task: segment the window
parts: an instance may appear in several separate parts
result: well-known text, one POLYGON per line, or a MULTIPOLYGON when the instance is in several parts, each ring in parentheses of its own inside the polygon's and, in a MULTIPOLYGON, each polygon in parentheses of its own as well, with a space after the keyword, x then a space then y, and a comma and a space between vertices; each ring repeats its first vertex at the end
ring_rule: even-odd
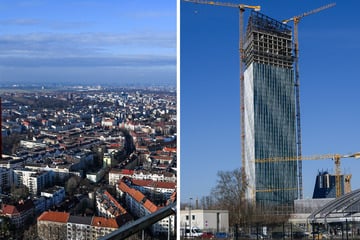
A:
POLYGON ((195 215, 192 215, 192 220, 195 220, 195 215))

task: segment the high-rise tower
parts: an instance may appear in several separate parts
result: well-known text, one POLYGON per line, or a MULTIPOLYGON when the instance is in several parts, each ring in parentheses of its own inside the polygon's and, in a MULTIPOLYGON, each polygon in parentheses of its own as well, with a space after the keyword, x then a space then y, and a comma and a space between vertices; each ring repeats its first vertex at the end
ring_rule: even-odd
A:
POLYGON ((244 128, 245 132, 244 143, 245 158, 244 164, 247 181, 247 189, 245 195, 247 199, 262 206, 292 205, 294 200, 298 198, 297 161, 257 162, 253 160, 277 157, 289 157, 293 158, 297 155, 296 134, 295 94, 294 79, 292 33, 290 27, 284 24, 258 12, 252 12, 248 22, 245 40, 243 60, 245 64, 244 79, 244 128))

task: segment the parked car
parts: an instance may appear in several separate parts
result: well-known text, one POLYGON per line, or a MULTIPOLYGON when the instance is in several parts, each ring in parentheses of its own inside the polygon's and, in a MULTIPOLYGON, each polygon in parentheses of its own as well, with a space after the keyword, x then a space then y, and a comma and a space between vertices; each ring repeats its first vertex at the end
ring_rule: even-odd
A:
POLYGON ((215 234, 215 238, 218 239, 226 239, 230 238, 230 235, 228 233, 224 232, 218 232, 216 233, 215 234))
POLYGON ((186 237, 201 237, 203 234, 201 230, 197 227, 192 227, 191 230, 191 232, 189 227, 183 228, 183 226, 180 230, 181 234, 181 236, 186 237))
POLYGON ((206 239, 214 239, 215 238, 213 233, 211 232, 203 232, 201 236, 201 238, 206 239))

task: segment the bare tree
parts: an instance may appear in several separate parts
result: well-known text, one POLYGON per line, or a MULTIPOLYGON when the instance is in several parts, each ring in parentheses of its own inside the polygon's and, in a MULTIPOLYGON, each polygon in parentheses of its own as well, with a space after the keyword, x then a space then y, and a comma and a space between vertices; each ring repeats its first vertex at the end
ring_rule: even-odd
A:
POLYGON ((217 206, 217 208, 225 209, 229 211, 229 220, 230 224, 240 223, 241 218, 241 212, 243 205, 241 197, 243 196, 242 191, 243 191, 242 180, 243 182, 241 171, 240 169, 236 169, 232 171, 219 171, 217 175, 218 179, 217 181, 217 185, 212 189, 211 194, 214 198, 217 206))
POLYGON ((80 178, 76 176, 71 176, 73 177, 70 177, 66 183, 66 187, 65 188, 66 192, 70 195, 73 195, 77 189, 81 180, 80 178))

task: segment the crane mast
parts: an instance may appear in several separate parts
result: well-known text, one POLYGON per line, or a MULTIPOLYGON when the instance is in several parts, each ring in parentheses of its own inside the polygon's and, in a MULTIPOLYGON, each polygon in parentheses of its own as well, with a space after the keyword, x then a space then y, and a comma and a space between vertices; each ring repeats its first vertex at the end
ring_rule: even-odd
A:
MULTIPOLYGON (((298 25, 300 21, 303 17, 311 15, 332 7, 336 5, 335 3, 331 3, 304 13, 282 21, 285 24, 291 21, 295 22, 294 23, 294 51, 295 59, 294 57, 295 73, 295 90, 296 104, 295 102, 296 108, 296 118, 297 140, 297 154, 299 158, 302 156, 302 144, 301 127, 300 104, 300 91, 299 56, 299 46, 298 29, 298 25)), ((298 167, 299 195, 301 200, 303 197, 303 192, 302 169, 302 161, 298 161, 298 167)))

